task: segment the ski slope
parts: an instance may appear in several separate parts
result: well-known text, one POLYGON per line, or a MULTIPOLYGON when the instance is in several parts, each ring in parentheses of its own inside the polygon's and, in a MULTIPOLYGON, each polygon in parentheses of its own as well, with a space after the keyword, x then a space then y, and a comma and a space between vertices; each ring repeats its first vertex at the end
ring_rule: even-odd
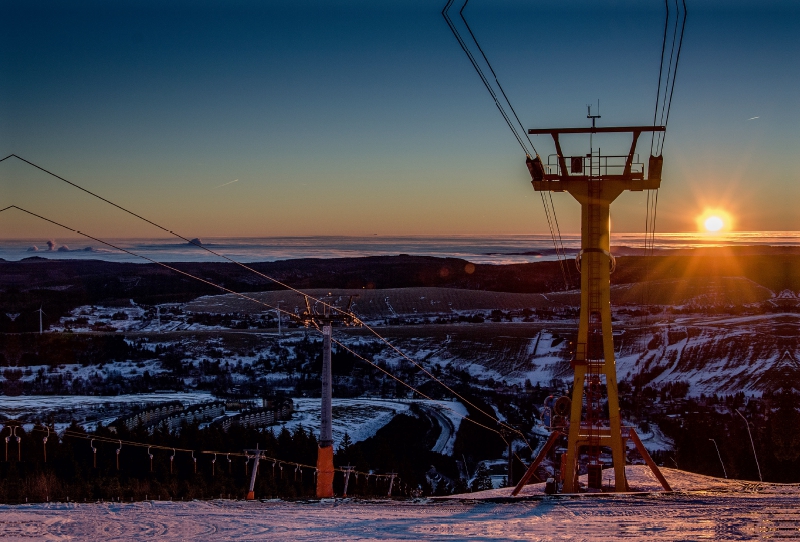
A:
MULTIPOLYGON (((670 470, 666 475, 677 484, 718 489, 692 492, 548 497, 507 502, 470 500, 363 501, 349 499, 311 502, 257 501, 224 501, 109 503, 90 504, 58 503, 27 505, 0 505, 0 538, 7 540, 108 540, 112 541, 147 540, 203 540, 226 541, 275 540, 287 541, 352 540, 570 540, 601 541, 646 539, 650 542, 681 540, 751 540, 800 538, 800 487, 793 485, 754 484, 712 479, 670 470)), ((632 478, 640 477, 643 467, 630 467, 632 478)))

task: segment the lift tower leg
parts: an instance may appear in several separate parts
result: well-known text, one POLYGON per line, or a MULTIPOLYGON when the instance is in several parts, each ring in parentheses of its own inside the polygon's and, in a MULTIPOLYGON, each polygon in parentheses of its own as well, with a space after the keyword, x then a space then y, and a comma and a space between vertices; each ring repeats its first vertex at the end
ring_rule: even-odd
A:
POLYGON ((615 476, 615 491, 626 491, 625 458, 621 431, 610 305, 610 269, 609 194, 604 196, 600 181, 587 181, 587 194, 575 196, 582 203, 581 304, 581 310, 575 356, 572 362, 575 371, 567 452, 564 492, 577 492, 577 460, 582 447, 587 453, 589 468, 601 468, 598 460, 601 446, 611 447, 615 476), (604 384, 607 390, 608 410, 607 427, 604 419, 601 390, 604 384), (582 421, 582 409, 586 413, 582 421))

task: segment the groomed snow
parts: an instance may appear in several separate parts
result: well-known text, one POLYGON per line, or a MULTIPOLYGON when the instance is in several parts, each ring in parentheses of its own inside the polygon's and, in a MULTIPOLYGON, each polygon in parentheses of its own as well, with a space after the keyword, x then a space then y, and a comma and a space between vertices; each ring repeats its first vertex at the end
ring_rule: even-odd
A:
MULTIPOLYGON (((793 495, 800 498, 800 484, 774 484, 716 478, 669 468, 661 467, 660 470, 674 492, 714 492, 737 493, 763 493, 793 495)), ((663 492, 662 486, 647 465, 628 465, 625 470, 631 492, 663 492)), ((511 498, 512 488, 500 488, 491 490, 440 497, 437 499, 453 500, 496 499, 511 498)), ((544 496, 544 483, 536 483, 524 486, 518 497, 544 496)), ((609 477, 613 482, 613 470, 604 470, 604 478, 609 477)), ((585 484, 588 476, 584 475, 580 479, 581 483, 585 484)))
MULTIPOLYGON (((797 485, 786 486, 717 480, 667 469, 669 479, 690 489, 719 487, 718 491, 695 491, 687 493, 636 495, 586 495, 579 497, 548 497, 510 502, 450 500, 385 501, 333 500, 305 502, 219 500, 187 502, 150 501, 135 503, 0 505, 1 537, 11 540, 89 540, 122 541, 153 540, 165 541, 202 540, 227 541, 274 540, 282 541, 357 540, 411 540, 484 541, 488 540, 587 541, 647 540, 651 542, 682 540, 731 540, 796 539, 800 531, 800 515, 797 506, 800 490, 797 485)), ((628 467, 632 480, 643 467, 628 467)))

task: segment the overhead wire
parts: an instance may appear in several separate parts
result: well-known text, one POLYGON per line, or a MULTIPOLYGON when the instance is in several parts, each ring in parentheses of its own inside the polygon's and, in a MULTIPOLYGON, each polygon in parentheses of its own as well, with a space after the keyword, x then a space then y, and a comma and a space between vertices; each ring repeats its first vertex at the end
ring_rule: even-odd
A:
POLYGON ((15 205, 12 205, 0 210, 0 213, 11 209, 15 209, 55 225, 109 247, 135 257, 140 258, 169 270, 180 274, 221 290, 225 292, 266 307, 272 310, 276 310, 293 317, 299 316, 286 310, 271 305, 246 295, 217 284, 174 267, 137 253, 73 228, 23 208, 15 205))
POLYGON ((516 120, 532 149, 534 154, 538 154, 535 147, 520 120, 517 114, 498 79, 498 78, 491 64, 466 19, 464 15, 464 10, 468 4, 469 0, 465 0, 464 4, 459 11, 459 14, 464 24, 492 74, 497 85, 502 95, 512 112, 516 120))
POLYGON ((442 13, 450 29, 481 79, 484 85, 494 101, 495 104, 518 143, 526 154, 529 152, 523 141, 503 107, 495 92, 487 78, 450 18, 448 12, 454 0, 448 0, 442 13))
MULTIPOLYGON (((681 29, 677 55, 675 64, 675 68, 672 80, 672 85, 670 91, 669 101, 668 101, 666 118, 664 122, 665 128, 668 123, 671 109, 672 98, 674 94, 674 90, 678 66, 681 54, 683 39, 685 32, 685 28, 687 17, 687 13, 685 0, 682 0, 684 13, 681 29)), ((666 132, 664 132, 661 139, 661 147, 658 153, 662 152, 666 136, 666 132)))
MULTIPOLYGON (((665 129, 656 136, 656 131, 651 135, 651 156, 662 156, 673 96, 687 18, 687 12, 685 0, 681 0, 683 9, 682 22, 680 4, 675 0, 675 19, 666 80, 663 86, 663 99, 662 95, 662 81, 667 38, 670 19, 670 5, 669 0, 665 0, 665 8, 666 12, 656 101, 654 110, 653 125, 659 120, 665 129)), ((643 303, 645 308, 644 322, 646 326, 649 319, 649 283, 651 259, 654 254, 656 221, 659 189, 648 190, 646 205, 646 224, 644 246, 645 260, 645 271, 644 284, 642 289, 643 303)))
MULTIPOLYGON (((565 285, 566 290, 570 290, 570 283, 567 277, 567 273, 569 272, 568 266, 566 263, 566 258, 561 257, 554 233, 554 228, 553 223, 557 223, 551 215, 551 209, 548 205, 547 200, 543 191, 539 192, 541 198, 546 218, 551 234, 551 238, 554 244, 557 258, 565 285)), ((552 205, 552 198, 550 201, 552 205)), ((553 216, 554 214, 554 207, 553 209, 553 216)))
MULTIPOLYGON (((675 4, 676 14, 666 81, 664 94, 662 99, 660 121, 662 125, 666 126, 668 122, 675 82, 683 39, 687 15, 685 0, 683 0, 683 20, 679 26, 681 15, 678 0, 675 0, 675 4), (677 56, 675 51, 676 45, 678 49, 677 56), (678 29, 680 25, 680 33, 678 35, 678 29), (674 65, 673 58, 675 59, 674 65)), ((657 150, 659 156, 662 152, 666 131, 659 133, 657 141, 657 150)))
POLYGON ((552 192, 548 192, 548 196, 556 229, 561 255, 560 261, 563 260, 563 265, 566 269, 567 278, 565 282, 566 290, 571 290, 572 274, 569 266, 567 263, 566 250, 564 246, 559 224, 555 210, 554 203, 552 197, 552 192))
MULTIPOLYGON (((663 124, 668 96, 667 90, 670 86, 670 82, 672 74, 672 60, 674 56, 675 50, 678 26, 679 21, 679 17, 676 15, 673 32, 670 56, 668 66, 666 81, 666 86, 660 109, 660 122, 663 124)), ((660 135, 658 142, 657 147, 660 146, 660 135)), ((677 0, 675 0, 676 5, 677 7, 677 0)))
MULTIPOLYGON (((0 212, 15 209, 40 219, 124 253, 142 259, 221 290, 236 296, 266 307, 272 310, 277 310, 296 319, 298 315, 271 305, 241 293, 235 291, 164 263, 134 252, 56 221, 15 205, 12 205, 0 210, 0 212)), ((433 380, 443 386, 451 393, 467 404, 511 431, 519 434, 529 448, 530 445, 522 432, 505 424, 478 407, 441 381, 414 360, 401 351, 355 315, 351 313, 351 317, 358 323, 365 327, 396 352, 419 368, 433 380)), ((368 362, 396 380, 401 381, 380 367, 346 347, 341 342, 335 341, 340 345, 364 361, 368 362)), ((471 419, 470 421, 480 426, 500 434, 497 430, 492 429, 471 419)), ((404 384, 422 395, 429 398, 409 385, 404 384)), ((464 416, 454 410, 452 411, 463 417, 464 416)), ((321 331, 317 325, 317 331, 321 331)))
MULTIPOLYGON (((206 455, 224 455, 234 457, 241 457, 248 460, 253 459, 255 454, 250 454, 246 452, 233 452, 214 450, 191 449, 165 445, 159 445, 103 436, 85 434, 68 429, 64 429, 58 436, 87 440, 123 446, 175 452, 190 453, 195 452, 206 455)), ((259 460, 271 461, 279 464, 311 469, 316 471, 316 466, 272 457, 262 454, 259 460)), ((351 474, 367 475, 378 478, 390 478, 391 474, 379 474, 349 469, 351 474)), ((334 467, 334 471, 346 473, 348 469, 334 467)), ((45 429, 34 426, 33 431, 44 433, 45 429)))
MULTIPOLYGON (((0 212, 15 209, 100 243, 135 257, 141 258, 170 270, 206 284, 216 287, 226 292, 277 311, 276 307, 211 282, 148 257, 136 253, 73 228, 28 210, 15 205, 12 205, 0 210, 0 212)), ((334 339, 334 342, 359 359, 368 363, 421 396, 432 401, 434 400, 373 362, 357 353, 339 341, 334 339)), ((472 419, 468 419, 472 423, 501 435, 499 431, 479 423, 472 419)), ((462 418, 467 419, 461 413, 445 405, 444 407, 462 418)), ((297 315, 287 311, 281 311, 296 318, 297 315)), ((323 332, 315 323, 314 325, 318 332, 323 332)))
MULTIPOLYGON (((338 340, 332 339, 333 342, 357 358, 371 365, 391 378, 427 400, 436 401, 423 392, 394 375, 371 360, 362 356, 338 340)), ((484 429, 497 434, 504 442, 507 446, 509 443, 503 432, 488 426, 479 422, 474 419, 464 415, 453 408, 439 403, 443 407, 462 419, 484 429)), ((524 433, 518 432, 522 438, 525 444, 532 452, 534 451, 524 433)), ((515 455, 520 462, 524 463, 515 452, 515 455)))
MULTIPOLYGON (((366 328, 377 338, 402 357, 413 364, 421 370, 430 378, 449 391, 453 395, 491 419, 495 419, 500 425, 506 426, 508 430, 519 434, 523 432, 505 424, 489 413, 475 405, 431 373, 415 360, 408 356, 356 315, 327 302, 299 290, 279 280, 254 269, 249 266, 197 243, 171 230, 90 191, 52 172, 29 161, 12 154, 0 160, 0 162, 13 156, 62 181, 85 192, 158 228, 186 241, 190 244, 235 264, 289 290, 330 308, 339 313, 347 315, 366 328)), ((185 272, 118 246, 106 241, 94 237, 16 206, 12 206, 25 212, 118 250, 173 270, 187 276, 192 276, 185 272)), ((298 315, 225 288, 217 285, 213 285, 224 291, 247 299, 296 318, 298 315)), ((197 278, 210 285, 214 283, 197 278)))
MULTIPOLYGON (((530 158, 531 154, 517 130, 513 125, 490 82, 451 19, 448 12, 455 0, 448 0, 442 11, 443 16, 453 34, 492 97, 498 109, 520 145, 530 158)), ((549 201, 541 194, 542 203, 551 237, 565 284, 565 289, 570 290, 571 273, 566 262, 566 255, 553 201, 550 194, 549 201)), ((459 15, 494 79, 495 83, 509 108, 521 131, 530 146, 533 155, 538 156, 537 151, 499 80, 497 74, 465 17, 464 12, 469 0, 465 1, 459 11, 459 15)))

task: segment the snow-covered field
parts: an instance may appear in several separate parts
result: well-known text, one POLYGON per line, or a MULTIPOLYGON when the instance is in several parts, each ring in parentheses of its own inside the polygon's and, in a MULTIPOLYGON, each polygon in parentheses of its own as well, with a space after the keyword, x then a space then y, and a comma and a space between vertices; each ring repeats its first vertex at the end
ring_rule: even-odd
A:
POLYGON ((186 404, 193 404, 213 400, 214 396, 210 393, 199 391, 191 392, 169 392, 134 394, 127 394, 112 396, 53 395, 8 396, 4 396, 2 402, 2 411, 6 410, 27 414, 38 414, 60 408, 89 408, 107 405, 133 405, 174 401, 180 401, 186 404))
MULTIPOLYGON (((68 415, 68 418, 76 421, 87 430, 95 430, 99 422, 108 425, 132 407, 171 401, 180 401, 185 405, 189 405, 213 400, 214 396, 207 392, 165 392, 161 393, 125 394, 110 396, 59 395, 3 396, 0 402, 0 416, 9 419, 17 419, 28 420, 23 426, 27 432, 35 426, 30 420, 45 419, 49 413, 60 412, 68 415)), ((57 422, 52 424, 58 432, 70 426, 69 422, 57 422)))
MULTIPOLYGON (((442 401, 363 398, 352 399, 334 398, 332 403, 334 445, 338 447, 346 432, 353 443, 366 440, 391 421, 395 415, 407 412, 413 403, 425 409, 442 428, 441 435, 434 448, 438 453, 451 454, 457 431, 462 419, 469 413, 459 401, 442 401)), ((101 413, 99 421, 108 424, 120 415, 119 407, 171 401, 179 401, 187 405, 215 400, 214 394, 206 392, 170 392, 111 396, 33 396, 3 397, 0 403, 0 415, 13 419, 21 417, 34 419, 54 410, 67 409, 78 420, 92 413, 101 413)), ((291 419, 270 428, 277 433, 284 425, 291 433, 301 426, 318 436, 320 420, 320 398, 294 398, 294 411, 291 419)), ((93 430, 97 421, 80 424, 93 430)), ((66 428, 69 423, 55 424, 58 430, 66 428)))
MULTIPOLYGON (((717 491, 608 495, 586 495, 579 497, 546 497, 508 502, 453 500, 386 501, 328 500, 319 502, 237 501, 106 503, 80 504, 70 503, 0 506, 0 538, 11 540, 99 540, 118 541, 141 540, 209 540, 220 541, 283 540, 290 541, 347 540, 554 540, 608 541, 646 539, 650 542, 682 540, 737 540, 798 539, 800 535, 800 487, 720 481, 670 470, 666 474, 676 486, 718 487, 717 491)), ((635 472, 647 467, 629 467, 632 479, 640 475, 635 472)))
MULTIPOLYGON (((437 442, 436 451, 451 453, 456 433, 461 421, 468 413, 465 407, 457 401, 395 400, 359 398, 355 399, 346 399, 334 398, 332 402, 333 416, 333 430, 334 446, 338 447, 345 433, 350 437, 351 443, 364 440, 375 434, 378 430, 390 422, 395 415, 407 412, 412 404, 417 404, 431 412, 442 428, 441 442, 437 442)), ((311 429, 315 434, 319 434, 320 414, 320 399, 294 398, 294 412, 291 420, 280 423, 274 431, 279 431, 282 426, 293 432, 301 425, 306 429, 311 429)))

